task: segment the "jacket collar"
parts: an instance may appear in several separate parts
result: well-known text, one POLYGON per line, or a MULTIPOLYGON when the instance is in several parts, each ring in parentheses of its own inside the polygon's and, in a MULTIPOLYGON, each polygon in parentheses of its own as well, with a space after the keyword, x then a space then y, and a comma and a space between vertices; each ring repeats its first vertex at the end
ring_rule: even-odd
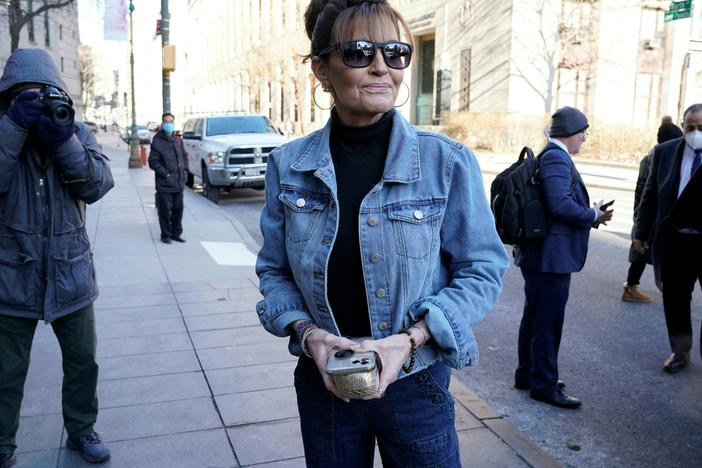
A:
MULTIPOLYGON (((392 128, 382 181, 387 182, 395 182, 404 183, 413 182, 421 179, 421 171, 419 155, 419 147, 417 131, 411 124, 404 119, 400 113, 392 109, 392 128)), ((331 170, 332 162, 331 158, 329 140, 331 129, 331 117, 323 129, 315 134, 315 136, 299 157, 291 165, 291 169, 299 172, 314 171, 324 168, 331 170)))

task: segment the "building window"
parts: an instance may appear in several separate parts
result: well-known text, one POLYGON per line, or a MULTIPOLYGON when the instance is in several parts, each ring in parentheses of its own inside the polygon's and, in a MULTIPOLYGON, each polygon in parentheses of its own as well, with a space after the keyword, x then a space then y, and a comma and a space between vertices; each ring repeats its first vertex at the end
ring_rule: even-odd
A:
POLYGON ((589 71, 576 68, 570 68, 558 67, 557 86, 557 107, 569 106, 578 108, 586 113, 588 112, 589 90, 589 81, 588 79, 589 71))
POLYGON ((459 111, 470 111, 470 91, 471 69, 471 49, 465 49, 461 51, 460 62, 460 106, 459 111))
POLYGON ((59 25, 59 39, 62 40, 63 40, 63 26, 61 25, 59 25))
POLYGON ((661 81, 661 75, 652 73, 637 73, 636 78, 634 107, 633 112, 634 125, 647 125, 656 122, 659 114, 659 108, 661 81))
POLYGON ((33 11, 33 0, 28 0, 27 5, 27 11, 30 16, 28 17, 30 18, 28 24, 28 40, 33 43, 35 42, 34 28, 34 24, 33 17, 31 14, 33 11))
MULTIPOLYGON (((51 44, 50 38, 49 17, 48 10, 45 10, 44 14, 44 18, 45 40, 45 46, 50 48, 51 44)), ((44 4, 46 7, 47 3, 47 0, 44 0, 44 4)))
POLYGON ((60 59, 60 69, 63 74, 64 71, 64 59, 62 56, 60 59))

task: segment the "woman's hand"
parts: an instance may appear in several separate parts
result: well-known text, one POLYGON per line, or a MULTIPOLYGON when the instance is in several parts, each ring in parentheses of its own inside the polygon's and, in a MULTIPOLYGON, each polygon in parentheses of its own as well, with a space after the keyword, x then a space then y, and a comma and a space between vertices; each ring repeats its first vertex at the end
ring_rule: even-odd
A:
POLYGON ((382 367, 379 378, 379 388, 377 393, 368 399, 379 398, 383 396, 388 386, 396 380, 402 367, 411 353, 411 346, 410 337, 403 333, 394 335, 378 340, 366 340, 361 342, 357 352, 368 351, 375 351, 380 359, 382 367))
POLYGON ((336 387, 333 379, 330 375, 326 373, 326 366, 329 355, 333 348, 348 349, 358 350, 359 343, 330 333, 323 329, 318 328, 311 331, 305 340, 305 344, 308 351, 312 356, 316 364, 324 382, 326 388, 338 398, 348 403, 349 399, 341 394, 336 387))

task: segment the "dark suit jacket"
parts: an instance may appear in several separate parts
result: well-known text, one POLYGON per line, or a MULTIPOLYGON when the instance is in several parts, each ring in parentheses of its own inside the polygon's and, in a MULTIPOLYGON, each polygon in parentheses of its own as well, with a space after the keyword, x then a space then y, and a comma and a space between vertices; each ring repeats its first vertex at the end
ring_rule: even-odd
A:
POLYGON ((549 221, 547 234, 541 242, 533 244, 515 247, 515 265, 533 271, 557 273, 569 273, 579 271, 583 268, 586 260, 590 229, 593 225, 595 215, 589 204, 589 197, 585 186, 569 154, 553 143, 548 143, 540 156, 540 177, 547 217, 549 221))
POLYGON ((654 148, 650 171, 637 212, 634 238, 642 240, 647 240, 651 242, 651 254, 654 266, 655 277, 657 286, 661 289, 661 266, 669 230, 666 221, 677 201, 681 166, 684 153, 685 143, 683 138, 678 138, 661 144, 654 148))

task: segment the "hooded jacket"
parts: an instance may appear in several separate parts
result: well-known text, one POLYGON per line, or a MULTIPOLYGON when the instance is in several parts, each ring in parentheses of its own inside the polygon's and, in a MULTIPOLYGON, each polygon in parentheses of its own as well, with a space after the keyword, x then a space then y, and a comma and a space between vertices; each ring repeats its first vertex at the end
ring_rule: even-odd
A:
POLYGON ((107 160, 91 131, 81 122, 74 122, 74 135, 60 146, 50 149, 30 130, 18 127, 5 112, 10 98, 8 91, 19 85, 33 83, 52 85, 62 90, 66 88, 50 56, 42 49, 17 49, 9 58, 0 79, 0 149, 0 315, 52 321, 85 307, 97 299, 98 291, 89 240, 85 227, 85 206, 102 198, 114 185, 107 160))

